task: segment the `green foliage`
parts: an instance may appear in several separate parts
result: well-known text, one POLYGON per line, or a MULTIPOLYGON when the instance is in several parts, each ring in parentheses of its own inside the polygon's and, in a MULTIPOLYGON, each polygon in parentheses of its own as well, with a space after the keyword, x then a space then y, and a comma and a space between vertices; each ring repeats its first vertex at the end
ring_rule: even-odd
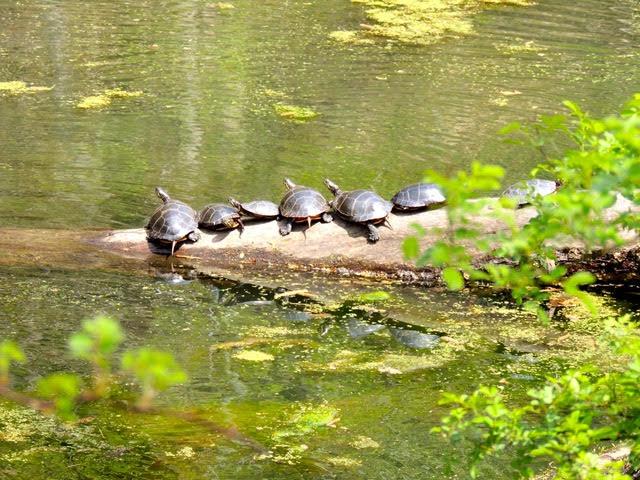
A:
POLYGON ((11 362, 22 363, 26 360, 23 352, 17 344, 12 341, 6 340, 1 342, 0 343, 0 388, 7 386, 9 382, 9 373, 11 362))
POLYGON ((440 403, 451 407, 449 414, 443 418, 441 426, 434 429, 457 441, 467 433, 476 440, 472 456, 474 473, 478 462, 487 456, 512 448, 517 454, 514 465, 523 476, 530 477, 534 474, 530 466, 533 460, 542 458, 554 462, 557 479, 630 479, 615 465, 605 466, 598 456, 588 451, 603 441, 630 440, 637 451, 640 447, 640 332, 624 318, 607 324, 606 333, 617 352, 628 357, 626 368, 618 371, 601 374, 588 367, 567 372, 559 378, 550 378, 542 387, 528 391, 529 401, 523 406, 515 408, 508 406, 499 390, 494 387, 481 387, 470 395, 445 394, 440 403))
MULTIPOLYGON (((74 374, 56 373, 38 380, 37 392, 40 397, 51 401, 56 412, 64 419, 73 419, 77 400, 86 401, 96 400, 105 396, 108 392, 113 357, 124 338, 119 322, 107 317, 100 316, 94 319, 83 322, 82 330, 73 334, 69 341, 69 348, 73 357, 88 361, 92 366, 94 372, 91 389, 82 390, 80 377, 74 374)), ((170 354, 149 348, 143 348, 138 350, 124 352, 122 362, 124 370, 133 372, 142 385, 143 393, 138 405, 148 409, 153 398, 160 392, 173 385, 184 381, 187 377, 170 354)), ((10 341, 2 341, 0 345, 0 395, 4 394, 11 400, 46 411, 50 410, 48 403, 42 403, 37 399, 9 389, 9 369, 11 362, 23 362, 25 358, 18 345, 10 341)))
MULTIPOLYGON (((497 288, 509 290, 516 301, 526 308, 536 310, 544 320, 547 314, 539 305, 547 299, 546 286, 557 285, 587 307, 595 318, 598 312, 597 302, 581 288, 596 281, 590 272, 568 273, 564 267, 557 266, 552 244, 569 239, 580 242, 586 250, 607 249, 624 244, 620 233, 624 228, 640 230, 640 215, 632 210, 606 215, 605 210, 615 204, 617 194, 640 206, 640 95, 636 95, 619 116, 602 119, 593 119, 572 102, 564 102, 572 115, 544 117, 534 126, 510 124, 502 132, 538 147, 547 160, 532 172, 546 172, 561 181, 562 189, 551 195, 531 199, 536 215, 522 228, 515 223, 513 202, 507 200, 483 201, 475 206, 469 197, 482 186, 498 181, 497 170, 482 178, 482 169, 475 164, 470 174, 460 173, 449 179, 428 174, 428 178, 441 184, 452 200, 447 207, 449 226, 447 232, 437 232, 444 238, 420 253, 420 232, 404 242, 404 254, 421 265, 441 266, 443 278, 450 289, 457 290, 462 286, 461 271, 468 279, 484 281, 497 288), (487 238, 472 223, 482 214, 501 221, 508 228, 487 238), (557 158, 548 159, 550 148, 555 148, 559 133, 570 140, 575 146, 557 158), (478 266, 472 265, 470 247, 495 259, 478 266)), ((515 468, 525 477, 533 476, 532 465, 540 459, 552 462, 558 479, 630 479, 622 471, 620 462, 605 463, 592 450, 605 441, 627 442, 637 458, 640 446, 640 331, 625 318, 607 323, 604 334, 623 363, 613 372, 588 366, 567 372, 558 378, 549 378, 542 387, 528 391, 530 401, 517 409, 508 405, 497 387, 481 387, 470 395, 444 394, 442 403, 452 408, 436 430, 456 441, 467 435, 475 445, 472 454, 472 476, 477 476, 477 463, 485 457, 508 451, 513 454, 515 468)))
POLYGON ((86 360, 97 365, 104 369, 108 368, 110 363, 110 357, 117 349, 124 337, 118 322, 108 317, 100 316, 94 319, 83 322, 83 331, 73 334, 69 341, 69 347, 74 357, 86 360))
POLYGON ((69 347, 71 352, 74 357, 88 361, 94 366, 95 375, 94 388, 96 394, 100 396, 104 394, 109 382, 109 378, 111 369, 111 358, 119 346, 124 337, 118 322, 108 317, 100 316, 94 319, 83 322, 83 326, 82 331, 73 334, 69 341, 69 347))
POLYGON ((525 225, 519 226, 515 220, 513 200, 493 198, 472 199, 484 191, 500 189, 501 167, 473 163, 470 172, 459 172, 448 178, 429 171, 425 180, 438 183, 447 195, 448 228, 427 232, 418 226, 415 234, 404 240, 403 249, 406 258, 414 260, 418 266, 430 265, 442 268, 443 281, 453 290, 460 290, 464 278, 487 282, 496 287, 510 291, 516 301, 528 308, 536 310, 542 319, 546 319, 546 312, 538 306, 549 298, 545 288, 550 285, 562 286, 567 293, 578 298, 593 309, 590 297, 578 288, 594 282, 594 278, 583 273, 568 278, 565 268, 555 266, 554 243, 571 240, 581 243, 587 251, 623 245, 622 228, 640 229, 640 216, 635 212, 620 212, 612 217, 605 212, 616 202, 617 193, 640 206, 640 95, 636 95, 621 115, 600 120, 591 118, 572 102, 564 102, 571 113, 571 117, 556 115, 544 118, 534 127, 512 124, 503 129, 503 133, 539 146, 547 145, 555 135, 561 134, 568 137, 576 147, 558 158, 546 161, 534 169, 533 173, 544 172, 552 175, 562 183, 562 188, 552 195, 532 198, 531 202, 538 213, 525 225), (507 228, 489 236, 477 222, 484 217, 501 223, 507 228), (420 251, 420 237, 430 232, 440 239, 424 250, 420 251), (489 261, 475 266, 472 260, 480 254, 489 257, 489 261))
POLYGON ((75 418, 74 410, 75 406, 75 399, 80 395, 81 382, 80 378, 75 374, 61 373, 55 373, 43 378, 38 381, 37 390, 39 395, 44 398, 53 400, 56 412, 61 418, 70 420, 75 418))
POLYGON ((152 400, 158 393, 176 384, 183 383, 186 379, 186 373, 176 364, 175 360, 171 354, 150 348, 142 348, 134 351, 129 351, 125 353, 122 359, 122 366, 124 370, 132 373, 138 380, 141 384, 143 393, 138 403, 139 408, 146 409, 149 407, 152 400))

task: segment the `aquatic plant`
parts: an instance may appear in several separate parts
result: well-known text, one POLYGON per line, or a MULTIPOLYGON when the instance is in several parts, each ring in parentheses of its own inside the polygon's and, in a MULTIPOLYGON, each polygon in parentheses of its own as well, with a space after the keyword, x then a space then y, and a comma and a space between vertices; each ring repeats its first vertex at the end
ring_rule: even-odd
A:
POLYGON ((372 39, 377 37, 406 44, 425 45, 434 43, 447 36, 459 36, 473 33, 472 17, 487 7, 504 5, 517 6, 528 6, 534 3, 528 0, 477 0, 473 1, 457 0, 350 0, 365 7, 365 16, 372 23, 361 26, 362 30, 356 31, 340 30, 329 33, 330 38, 338 42, 355 44, 372 43, 372 39))
MULTIPOLYGON (((74 418, 74 410, 78 404, 103 398, 109 393, 109 388, 113 380, 111 376, 113 357, 124 337, 118 322, 108 317, 100 316, 94 319, 83 322, 82 330, 74 334, 69 341, 69 348, 72 356, 89 362, 93 368, 93 377, 88 388, 83 389, 80 377, 70 373, 55 373, 38 380, 37 398, 12 390, 10 383, 10 367, 12 362, 25 362, 25 357, 18 345, 10 341, 0 342, 0 396, 45 412, 55 411, 63 418, 74 418)), ((171 386, 185 381, 186 375, 170 354, 149 348, 142 348, 138 350, 124 352, 122 362, 123 372, 132 372, 142 386, 142 393, 137 402, 139 410, 148 410, 154 397, 171 386)))

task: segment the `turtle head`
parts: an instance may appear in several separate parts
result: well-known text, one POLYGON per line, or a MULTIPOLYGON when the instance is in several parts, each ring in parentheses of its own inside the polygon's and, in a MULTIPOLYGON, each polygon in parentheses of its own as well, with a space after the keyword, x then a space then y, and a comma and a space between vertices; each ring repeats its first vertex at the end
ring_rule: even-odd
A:
POLYGON ((288 190, 294 189, 293 188, 297 185, 290 179, 285 177, 284 180, 284 184, 288 190))
POLYGON ((161 187, 157 186, 155 190, 156 195, 164 202, 162 203, 166 203, 170 201, 170 197, 167 192, 163 189, 161 187))
POLYGON ((340 194, 341 192, 340 188, 337 185, 327 178, 326 179, 325 177, 324 182, 328 189, 336 196, 340 194))
POLYGON ((241 203, 234 198, 229 196, 228 201, 234 208, 235 208, 241 211, 242 207, 241 203))

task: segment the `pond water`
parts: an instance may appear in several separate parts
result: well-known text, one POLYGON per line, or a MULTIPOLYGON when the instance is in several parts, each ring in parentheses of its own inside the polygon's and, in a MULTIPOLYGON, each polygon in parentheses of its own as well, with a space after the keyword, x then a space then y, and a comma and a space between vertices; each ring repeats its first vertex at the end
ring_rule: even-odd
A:
MULTIPOLYGON (((547 329, 500 298, 386 286, 393 299, 381 305, 359 305, 353 295, 371 290, 371 284, 350 282, 348 296, 343 285, 316 276, 289 282, 291 290, 268 283, 241 283, 180 269, 152 268, 148 273, 76 272, 11 267, 0 270, 1 337, 18 338, 29 356, 29 364, 16 368, 16 386, 29 390, 40 375, 68 369, 87 373, 85 364, 69 359, 65 339, 80 326, 80 319, 105 311, 120 319, 127 333, 126 348, 149 344, 172 352, 189 373, 189 381, 159 397, 160 412, 152 415, 130 414, 122 406, 128 395, 115 395, 119 400, 81 408, 79 413, 90 420, 67 426, 0 402, 0 474, 5 478, 307 478, 465 478, 463 453, 429 432, 444 411, 437 403, 443 391, 465 392, 481 384, 500 383, 514 402, 546 375, 568 365, 575 365, 592 355, 593 336, 588 329, 547 329), (268 459, 244 443, 230 440, 202 421, 233 427, 274 454, 268 459), (175 415, 174 411, 189 412, 189 420, 175 415)), ((512 473, 500 462, 492 462, 484 468, 485 478, 512 478, 512 473)))
POLYGON ((53 86, 52 91, 0 97, 0 221, 3 225, 49 227, 139 227, 157 202, 152 187, 161 184, 177 197, 197 206, 235 194, 243 199, 281 196, 283 175, 324 190, 321 181, 326 175, 347 188, 370 187, 387 196, 420 177, 427 167, 444 172, 466 167, 473 158, 498 163, 506 167, 509 181, 523 176, 540 159, 537 153, 505 144, 496 132, 510 121, 532 121, 539 114, 560 111, 562 99, 574 99, 596 114, 615 112, 639 86, 640 32, 637 1, 629 0, 601 1, 543 0, 528 8, 505 7, 488 10, 474 18, 476 34, 430 46, 340 46, 327 37, 331 31, 356 27, 363 21, 362 8, 346 0, 300 1, 234 1, 234 9, 221 9, 206 1, 138 1, 0 1, 0 81, 22 80, 33 86, 53 86), (109 108, 87 111, 74 107, 81 99, 116 87, 145 93, 140 98, 116 99, 109 108), (273 106, 278 102, 314 108, 321 116, 303 125, 278 118, 273 106))
MULTIPOLYGON (((534 7, 489 9, 474 18, 476 34, 424 47, 400 45, 344 46, 328 40, 329 31, 356 28, 363 20, 362 8, 345 0, 233 2, 233 10, 205 1, 0 1, 0 82, 18 80, 52 90, 18 95, 0 95, 0 226, 35 228, 138 228, 157 204, 152 188, 158 184, 197 207, 233 194, 244 199, 281 196, 283 175, 319 188, 325 175, 348 188, 370 187, 389 197, 399 187, 419 179, 426 167, 449 173, 476 158, 504 165, 509 181, 525 175, 539 158, 539 153, 504 143, 495 133, 507 123, 558 111, 562 100, 573 99, 598 115, 615 111, 639 86, 640 21, 637 1, 540 1, 534 7), (144 92, 139 98, 115 99, 106 109, 84 110, 75 107, 83 98, 114 88, 144 92), (306 123, 292 123, 273 112, 278 102, 314 108, 321 115, 306 123)), ((76 266, 38 268, 22 265, 0 267, 0 337, 18 339, 30 361, 16 370, 16 385, 29 391, 41 375, 71 368, 84 373, 86 366, 67 357, 65 341, 84 319, 103 312, 120 320, 127 333, 127 346, 150 345, 171 351, 188 372, 189 381, 162 396, 158 415, 132 415, 121 405, 127 398, 82 408, 88 422, 69 426, 0 402, 0 478, 79 478, 337 478, 408 479, 465 478, 463 451, 428 433, 444 410, 436 404, 443 391, 468 392, 481 383, 500 383, 515 401, 547 374, 591 356, 592 334, 588 324, 546 330, 499 297, 477 294, 466 296, 370 282, 299 276, 228 279, 208 276, 177 266, 120 261, 100 267, 79 252, 76 266), (263 459, 254 448, 216 433, 208 422, 232 426, 274 453, 263 459), (375 307, 354 304, 353 295, 374 290, 389 290, 393 300, 375 307)), ((486 465, 482 478, 513 478, 505 462, 486 465)))

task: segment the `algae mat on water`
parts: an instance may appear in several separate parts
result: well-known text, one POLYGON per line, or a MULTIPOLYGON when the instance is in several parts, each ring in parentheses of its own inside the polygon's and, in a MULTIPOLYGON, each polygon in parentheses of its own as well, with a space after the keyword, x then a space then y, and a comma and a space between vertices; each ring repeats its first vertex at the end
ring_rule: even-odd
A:
POLYGON ((366 6, 365 14, 368 20, 373 23, 361 25, 362 30, 358 31, 341 30, 330 33, 330 37, 338 42, 358 44, 373 43, 372 37, 380 37, 390 40, 408 44, 425 45, 437 42, 447 36, 458 36, 473 33, 472 16, 489 7, 498 5, 519 6, 528 6, 535 3, 529 0, 350 0, 354 3, 366 6))

